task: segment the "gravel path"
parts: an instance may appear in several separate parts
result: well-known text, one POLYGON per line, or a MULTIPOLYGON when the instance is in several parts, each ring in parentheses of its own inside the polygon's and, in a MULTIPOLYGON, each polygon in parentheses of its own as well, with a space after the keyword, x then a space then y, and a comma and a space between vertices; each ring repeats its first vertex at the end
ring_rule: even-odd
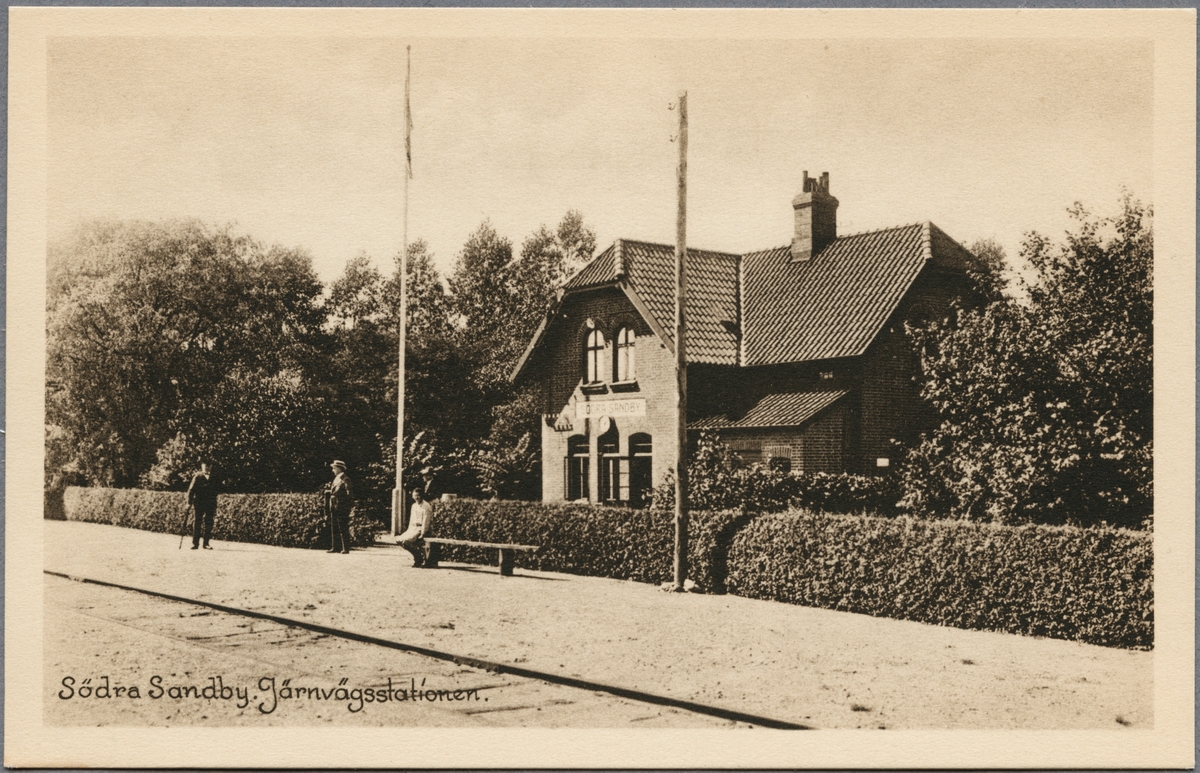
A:
MULTIPOLYGON (((496 569, 448 564, 437 570, 413 570, 408 554, 398 548, 376 547, 342 555, 248 544, 215 542, 213 551, 178 550, 178 537, 94 524, 46 521, 45 569, 269 613, 485 660, 598 682, 818 728, 941 728, 1107 729, 1152 727, 1153 653, 994 633, 968 631, 734 597, 663 593, 654 585, 524 570, 502 579, 496 569)), ((69 612, 47 606, 47 682, 56 646, 66 653, 83 634, 69 612)), ((551 707, 520 722, 532 726, 612 727, 623 722, 602 712, 557 712, 551 707)), ((129 672, 147 671, 153 663, 124 662, 129 672)))

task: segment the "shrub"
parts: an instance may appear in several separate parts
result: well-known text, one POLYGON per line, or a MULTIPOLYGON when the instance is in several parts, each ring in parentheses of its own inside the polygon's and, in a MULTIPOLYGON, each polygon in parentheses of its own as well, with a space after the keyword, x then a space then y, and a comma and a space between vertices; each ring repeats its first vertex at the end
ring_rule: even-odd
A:
MULTIPOLYGON (((329 533, 320 494, 224 494, 220 496, 212 534, 214 539, 304 548, 328 547, 329 533)), ((183 529, 185 516, 191 524, 185 493, 126 489, 68 487, 62 499, 67 520, 102 523, 157 532, 179 534, 183 529)), ((351 539, 356 544, 369 544, 382 526, 373 513, 356 510, 351 517, 351 539)))
POLYGON ((898 514, 897 504, 903 495, 897 479, 890 475, 880 476, 817 473, 798 477, 795 492, 789 501, 790 507, 832 513, 857 513, 889 516, 898 514))
POLYGON ((728 591, 737 595, 928 623, 1075 640, 1107 646, 1150 648, 1153 643, 1152 543, 1147 534, 1114 529, 1037 526, 1016 527, 970 522, 817 515, 802 511, 760 516, 739 530, 728 549, 728 591))
MULTIPOLYGON (((701 431, 688 468, 689 484, 688 498, 689 508, 695 510, 743 510, 747 512, 781 512, 795 507, 835 513, 869 513, 879 515, 895 515, 902 492, 894 476, 872 476, 822 473, 794 474, 760 465, 743 466, 735 453, 714 433, 701 431)), ((672 512, 674 507, 674 479, 669 475, 668 480, 653 491, 651 508, 662 512, 672 512)))
POLYGON ((66 520, 63 503, 65 488, 61 487, 51 488, 47 486, 44 490, 44 518, 50 520, 66 520))

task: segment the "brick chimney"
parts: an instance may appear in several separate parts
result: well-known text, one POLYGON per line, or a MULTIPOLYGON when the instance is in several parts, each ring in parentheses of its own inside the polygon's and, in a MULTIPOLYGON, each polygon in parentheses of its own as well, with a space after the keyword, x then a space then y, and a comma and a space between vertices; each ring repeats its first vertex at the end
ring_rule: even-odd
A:
POLYGON ((823 248, 837 238, 836 215, 838 200, 829 194, 829 172, 823 172, 820 178, 810 178, 807 171, 803 171, 803 191, 792 200, 795 213, 795 229, 792 244, 792 261, 808 261, 823 248))

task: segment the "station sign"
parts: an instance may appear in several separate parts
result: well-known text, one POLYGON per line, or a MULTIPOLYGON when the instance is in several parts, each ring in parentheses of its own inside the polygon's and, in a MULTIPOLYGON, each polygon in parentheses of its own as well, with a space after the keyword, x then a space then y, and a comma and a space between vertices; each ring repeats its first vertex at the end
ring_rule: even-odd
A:
POLYGON ((577 419, 594 418, 602 416, 617 417, 646 416, 646 399, 626 399, 624 400, 612 400, 580 402, 575 402, 575 415, 577 419))

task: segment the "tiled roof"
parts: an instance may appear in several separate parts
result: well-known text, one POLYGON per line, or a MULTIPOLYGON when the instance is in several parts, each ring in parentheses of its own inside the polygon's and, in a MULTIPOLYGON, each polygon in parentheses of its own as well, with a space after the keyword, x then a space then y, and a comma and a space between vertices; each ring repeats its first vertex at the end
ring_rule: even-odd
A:
MULTIPOLYGON (((739 256, 726 253, 689 249, 687 268, 687 345, 689 362, 732 365, 738 363, 738 284, 739 256)), ((675 305, 675 262, 673 246, 625 240, 618 240, 567 282, 564 289, 568 291, 616 282, 618 265, 623 269, 625 278, 638 297, 642 299, 669 342, 673 344, 675 305)))
POLYGON ((863 353, 932 255, 930 223, 926 223, 840 237, 807 261, 792 262, 790 246, 748 254, 743 258, 746 305, 743 318, 745 366, 855 356, 863 353))
POLYGON ((614 261, 615 243, 586 265, 565 283, 564 289, 568 290, 610 283, 616 280, 614 268, 614 261))
POLYGON ((720 414, 697 418, 689 421, 689 429, 702 429, 756 428, 782 426, 796 426, 807 421, 848 393, 848 391, 816 391, 792 393, 775 393, 763 395, 747 410, 739 416, 720 414))
MULTIPOLYGON (((931 223, 927 222, 840 237, 806 261, 792 261, 790 246, 739 255, 688 249, 688 362, 750 366, 858 356, 865 352, 927 262, 953 269, 962 269, 969 253, 931 223)), ((670 343, 674 325, 674 247, 619 239, 565 284, 566 291, 616 283, 622 276, 642 301, 670 343)))

